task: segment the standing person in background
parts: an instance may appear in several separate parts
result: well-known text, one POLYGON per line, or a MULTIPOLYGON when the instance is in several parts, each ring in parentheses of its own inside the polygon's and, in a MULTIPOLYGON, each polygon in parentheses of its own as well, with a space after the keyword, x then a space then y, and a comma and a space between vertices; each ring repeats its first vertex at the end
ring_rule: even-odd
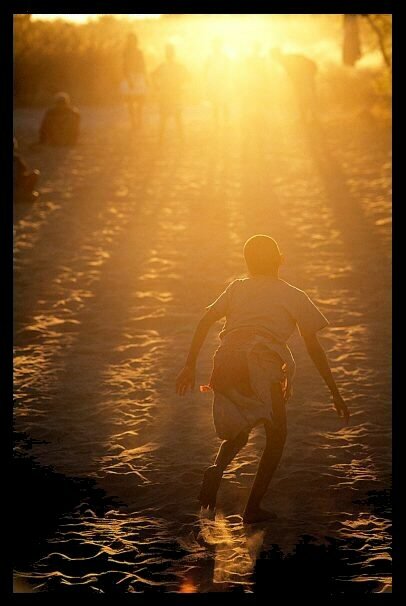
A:
POLYGON ((229 106, 231 91, 231 68, 230 61, 223 49, 220 38, 214 38, 212 45, 212 51, 206 62, 205 69, 206 90, 208 98, 212 106, 214 125, 217 129, 221 121, 224 124, 228 122, 229 116, 229 106))
POLYGON ((46 113, 41 124, 39 136, 40 143, 47 145, 67 146, 76 144, 79 135, 80 115, 78 109, 72 106, 68 93, 60 92, 55 97, 54 105, 46 113))
POLYGON ((129 112, 132 129, 139 129, 142 124, 142 117, 147 91, 147 76, 143 52, 139 49, 137 36, 133 33, 130 33, 127 38, 123 53, 123 67, 124 79, 122 83, 122 92, 126 100, 129 112))
POLYGON ((189 77, 188 72, 184 66, 175 59, 175 49, 173 44, 167 44, 165 50, 165 61, 157 68, 153 74, 154 82, 157 89, 160 113, 160 119, 159 142, 162 143, 163 138, 166 128, 167 122, 170 117, 174 118, 179 138, 182 142, 184 137, 182 115, 182 106, 184 85, 189 77))
POLYGON ((316 76, 318 70, 317 65, 314 61, 302 55, 283 53, 278 47, 271 49, 271 58, 279 63, 285 70, 292 83, 298 102, 302 120, 306 123, 316 119, 317 115, 316 76))

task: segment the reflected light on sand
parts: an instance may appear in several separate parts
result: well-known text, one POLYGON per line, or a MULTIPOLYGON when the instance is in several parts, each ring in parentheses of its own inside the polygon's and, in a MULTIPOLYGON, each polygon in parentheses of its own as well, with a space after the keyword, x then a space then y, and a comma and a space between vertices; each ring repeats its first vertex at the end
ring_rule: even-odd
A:
POLYGON ((201 517, 201 536, 207 544, 213 546, 215 550, 215 557, 213 579, 213 584, 223 584, 230 583, 245 585, 248 589, 252 584, 252 575, 258 555, 262 547, 265 531, 261 529, 252 530, 245 527, 240 516, 232 516, 226 517, 219 513, 214 521, 201 517))
POLYGON ((191 581, 187 580, 185 580, 182 584, 179 590, 179 593, 196 593, 197 591, 197 587, 191 581))

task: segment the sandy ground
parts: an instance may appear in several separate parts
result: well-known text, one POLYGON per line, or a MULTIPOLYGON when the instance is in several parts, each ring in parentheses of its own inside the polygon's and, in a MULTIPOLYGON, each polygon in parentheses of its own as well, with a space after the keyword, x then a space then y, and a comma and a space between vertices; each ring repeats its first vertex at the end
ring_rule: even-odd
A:
MULTIPOLYGON (((254 563, 275 544, 287 555, 307 534, 322 545, 328 537, 336 539, 350 565, 340 571, 345 591, 387 591, 390 585, 390 514, 372 505, 390 486, 391 460, 391 297, 391 156, 390 125, 384 119, 330 112, 319 127, 307 132, 287 105, 268 126, 261 145, 251 136, 244 146, 236 119, 213 135, 207 108, 189 108, 186 113, 186 143, 181 147, 171 131, 161 148, 156 143, 156 116, 149 114, 143 136, 130 138, 124 108, 83 109, 81 144, 68 150, 31 147, 42 112, 22 109, 15 112, 15 131, 28 162, 42 171, 39 200, 15 205, 15 427, 37 440, 31 452, 39 463, 67 476, 92 478, 106 493, 123 503, 103 515, 95 513, 91 501, 81 503, 61 521, 42 560, 18 576, 41 590, 82 585, 96 591, 162 589, 172 591, 255 590, 254 563), (232 279, 244 274, 242 246, 246 238, 259 231, 276 237, 286 258, 281 276, 309 293, 332 323, 321 335, 336 377, 352 413, 351 425, 345 429, 330 406, 328 393, 307 356, 298 334, 290 341, 298 364, 295 392, 288 409, 289 434, 283 459, 265 503, 278 513, 278 521, 268 526, 244 527, 240 518, 264 439, 259 429, 230 467, 219 495, 219 510, 215 522, 199 516, 196 499, 203 470, 212 461, 219 443, 212 427, 210 394, 195 393, 182 399, 174 394, 174 381, 186 355, 193 329, 202 311, 232 279)), ((207 382, 218 331, 216 326, 200 354, 198 384, 207 382)))

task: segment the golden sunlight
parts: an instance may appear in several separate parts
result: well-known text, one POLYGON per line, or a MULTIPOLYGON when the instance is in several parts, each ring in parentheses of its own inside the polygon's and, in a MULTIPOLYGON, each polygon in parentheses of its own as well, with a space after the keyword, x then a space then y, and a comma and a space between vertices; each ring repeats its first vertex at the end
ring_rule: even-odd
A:
POLYGON ((206 593, 238 591, 277 597, 293 586, 304 596, 319 592, 322 596, 387 592, 391 581, 391 168, 392 46, 390 14, 18 14, 14 16, 13 198, 2 202, 13 206, 14 418, 13 556, 16 592, 86 591, 84 595, 155 592, 206 593))
POLYGON ((197 592, 197 588, 195 584, 191 581, 189 580, 185 580, 181 585, 179 589, 179 593, 195 593, 197 592))

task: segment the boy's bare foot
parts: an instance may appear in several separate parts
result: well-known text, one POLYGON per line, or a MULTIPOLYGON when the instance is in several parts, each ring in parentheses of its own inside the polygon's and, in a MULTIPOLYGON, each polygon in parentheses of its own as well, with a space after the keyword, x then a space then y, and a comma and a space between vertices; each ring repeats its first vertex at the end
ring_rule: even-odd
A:
POLYGON ((260 508, 250 511, 245 511, 243 515, 243 522, 249 524, 263 522, 271 521, 276 519, 277 515, 273 512, 268 511, 260 508))
POLYGON ((206 469, 204 473, 203 481, 199 496, 199 500, 202 507, 209 507, 210 509, 214 509, 216 505, 216 500, 217 494, 221 480, 222 476, 222 470, 215 465, 214 465, 206 469))

